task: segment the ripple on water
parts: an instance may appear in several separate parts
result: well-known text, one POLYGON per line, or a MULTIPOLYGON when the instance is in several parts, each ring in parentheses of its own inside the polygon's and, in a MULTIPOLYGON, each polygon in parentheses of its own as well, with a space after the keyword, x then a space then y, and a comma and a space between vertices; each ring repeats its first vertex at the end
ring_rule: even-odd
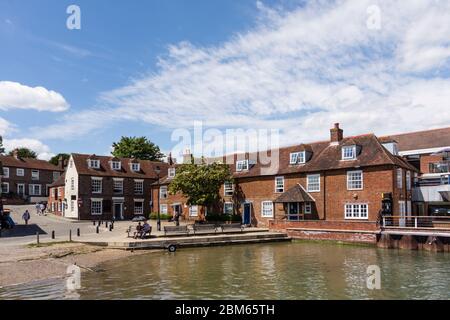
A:
POLYGON ((382 250, 370 247, 346 246, 329 244, 303 243, 296 242, 258 245, 182 249, 173 254, 163 252, 140 255, 125 259, 108 262, 100 266, 107 271, 98 273, 84 273, 82 277, 82 289, 74 295, 66 295, 63 279, 53 280, 0 289, 1 299, 165 299, 363 299, 450 299, 450 271, 448 267, 450 260, 450 255, 412 251, 382 250), (366 286, 366 270, 369 265, 379 265, 382 273, 382 290, 368 290, 366 286))

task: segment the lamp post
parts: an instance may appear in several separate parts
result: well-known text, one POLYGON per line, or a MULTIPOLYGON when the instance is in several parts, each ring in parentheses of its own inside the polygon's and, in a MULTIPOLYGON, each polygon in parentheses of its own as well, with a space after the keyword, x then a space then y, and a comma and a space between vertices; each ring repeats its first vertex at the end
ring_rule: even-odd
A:
POLYGON ((160 231, 161 231, 161 226, 160 211, 160 207, 159 202, 160 194, 159 179, 161 170, 159 166, 157 166, 156 165, 155 172, 157 176, 158 186, 158 190, 157 201, 158 199, 157 206, 157 230, 160 231))

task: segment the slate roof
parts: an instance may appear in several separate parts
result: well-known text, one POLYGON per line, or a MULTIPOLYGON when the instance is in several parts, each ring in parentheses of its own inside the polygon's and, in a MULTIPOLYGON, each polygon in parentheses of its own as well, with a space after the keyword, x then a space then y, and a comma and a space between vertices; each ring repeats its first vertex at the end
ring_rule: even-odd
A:
POLYGON ((445 128, 435 129, 430 130, 414 132, 410 133, 398 134, 381 137, 381 139, 392 139, 398 142, 398 146, 400 151, 405 151, 421 149, 425 149, 442 147, 446 147, 450 146, 450 127, 445 128))
POLYGON ((161 169, 160 176, 166 176, 167 172, 168 164, 161 162, 145 160, 139 160, 128 158, 120 158, 121 164, 121 170, 113 170, 110 163, 114 157, 110 156, 103 156, 81 154, 72 154, 75 166, 79 175, 103 176, 124 178, 149 179, 158 179, 155 170, 158 165, 161 169), (95 159, 100 160, 100 169, 89 168, 88 163, 88 159, 92 159, 95 157, 95 159), (140 163, 140 172, 135 172, 131 170, 131 164, 136 162, 140 163))
POLYGON ((299 184, 298 184, 293 187, 282 194, 273 202, 277 203, 281 203, 298 202, 315 202, 314 198, 299 184))
POLYGON ((41 170, 58 171, 63 172, 63 169, 48 162, 44 160, 35 159, 31 158, 19 158, 17 159, 13 156, 8 156, 0 155, 0 161, 4 167, 10 167, 21 168, 41 170))
POLYGON ((65 186, 65 173, 61 174, 59 178, 54 182, 50 185, 49 186, 50 188, 57 187, 65 186))

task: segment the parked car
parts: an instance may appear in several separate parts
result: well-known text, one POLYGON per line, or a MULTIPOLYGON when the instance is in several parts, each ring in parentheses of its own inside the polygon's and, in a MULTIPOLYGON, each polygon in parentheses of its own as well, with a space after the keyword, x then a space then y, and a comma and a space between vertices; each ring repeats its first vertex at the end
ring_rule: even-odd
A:
POLYGON ((431 212, 431 215, 434 216, 450 216, 450 208, 433 208, 431 212))

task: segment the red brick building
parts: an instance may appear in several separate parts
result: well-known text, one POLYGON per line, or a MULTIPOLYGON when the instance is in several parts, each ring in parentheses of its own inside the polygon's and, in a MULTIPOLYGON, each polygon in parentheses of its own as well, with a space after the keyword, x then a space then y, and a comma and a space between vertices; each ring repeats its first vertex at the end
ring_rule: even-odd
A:
POLYGON ((56 181, 49 186, 49 193, 47 207, 47 211, 59 216, 64 216, 67 204, 65 200, 65 174, 63 173, 56 181))
POLYGON ((2 195, 5 200, 5 204, 20 204, 47 201, 49 186, 59 178, 64 171, 64 163, 60 160, 60 164, 56 166, 46 161, 42 160, 27 158, 20 158, 16 152, 14 156, 4 156, 0 155, 0 162, 2 162, 3 170, 1 189, 2 195))
MULTIPOLYGON (((220 212, 224 214, 237 214, 242 216, 242 223, 249 225, 277 229, 300 228, 373 231, 378 229, 377 221, 383 208, 383 201, 390 204, 391 213, 407 216, 412 214, 412 184, 416 169, 395 153, 395 142, 388 139, 382 141, 372 134, 349 137, 344 137, 342 130, 337 123, 330 131, 330 140, 288 147, 269 151, 267 157, 276 157, 276 161, 264 166, 258 154, 231 155, 221 161, 232 158, 230 167, 234 177, 234 184, 227 183, 220 192, 222 197, 220 212)), ((169 195, 165 191, 171 179, 166 179, 160 186, 158 193, 163 196, 161 203, 167 205, 167 212, 172 213, 177 209, 170 210, 174 203, 179 204, 186 219, 192 218, 181 195, 169 195)))
POLYGON ((71 154, 65 176, 65 200, 66 204, 65 217, 84 220, 114 220, 130 219, 137 215, 143 215, 148 216, 153 210, 153 202, 151 189, 158 176, 157 167, 160 171, 160 176, 166 176, 168 164, 160 162, 103 156, 79 154, 71 154))

